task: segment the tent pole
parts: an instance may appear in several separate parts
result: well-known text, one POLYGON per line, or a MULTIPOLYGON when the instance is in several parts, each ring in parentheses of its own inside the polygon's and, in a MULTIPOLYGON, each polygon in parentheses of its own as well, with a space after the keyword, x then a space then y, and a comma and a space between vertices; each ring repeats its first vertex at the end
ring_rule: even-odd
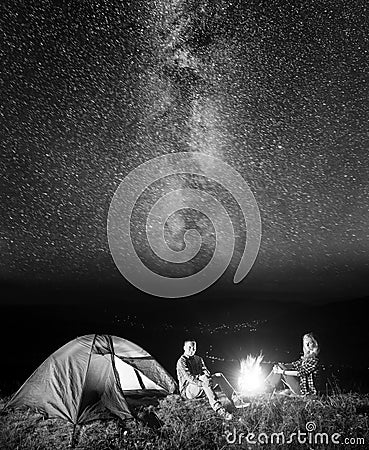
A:
POLYGON ((74 424, 73 427, 70 443, 69 448, 74 450, 76 442, 76 438, 77 424, 74 424))
MULTIPOLYGON (((77 423, 79 419, 80 409, 82 402, 83 391, 85 386, 87 375, 89 368, 91 360, 92 353, 95 343, 97 335, 95 334, 90 348, 88 360, 86 368, 84 373, 84 377, 81 392, 78 403, 78 407, 76 413, 76 423, 77 423)), ((76 425, 75 423, 73 434, 74 435, 76 425)))

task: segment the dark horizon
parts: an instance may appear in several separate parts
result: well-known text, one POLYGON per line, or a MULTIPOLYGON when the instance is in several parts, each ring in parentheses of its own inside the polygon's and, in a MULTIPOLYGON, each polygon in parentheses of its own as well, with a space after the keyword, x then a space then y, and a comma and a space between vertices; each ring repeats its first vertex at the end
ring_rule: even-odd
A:
POLYGON ((166 299, 150 295, 143 292, 126 282, 106 283, 102 281, 90 280, 76 282, 56 281, 43 282, 30 280, 21 282, 9 281, 0 283, 0 289, 2 293, 0 300, 0 307, 9 305, 28 306, 50 303, 51 304, 73 303, 77 305, 89 302, 98 305, 103 303, 112 304, 120 302, 122 306, 136 302, 138 306, 148 304, 177 303, 179 307, 184 303, 192 302, 199 302, 221 304, 224 298, 230 306, 232 301, 238 302, 242 301, 246 304, 257 302, 300 303, 314 306, 340 302, 348 304, 358 299, 369 297, 365 288, 352 292, 351 285, 346 285, 344 289, 340 288, 332 289, 328 286, 311 286, 304 288, 298 285, 295 291, 290 286, 280 283, 276 286, 272 284, 264 283, 263 289, 253 283, 241 291, 237 285, 229 286, 219 283, 212 286, 204 292, 188 297, 176 299, 166 299))

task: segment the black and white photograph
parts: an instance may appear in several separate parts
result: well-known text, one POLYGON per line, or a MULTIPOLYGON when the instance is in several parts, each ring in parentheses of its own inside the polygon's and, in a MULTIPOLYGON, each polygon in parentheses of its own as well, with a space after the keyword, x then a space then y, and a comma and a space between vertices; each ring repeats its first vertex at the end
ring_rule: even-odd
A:
POLYGON ((369 4, 362 0, 3 0, 0 5, 0 335, 2 342, 0 380, 0 449, 5 450, 85 450, 366 449, 369 445, 369 4))

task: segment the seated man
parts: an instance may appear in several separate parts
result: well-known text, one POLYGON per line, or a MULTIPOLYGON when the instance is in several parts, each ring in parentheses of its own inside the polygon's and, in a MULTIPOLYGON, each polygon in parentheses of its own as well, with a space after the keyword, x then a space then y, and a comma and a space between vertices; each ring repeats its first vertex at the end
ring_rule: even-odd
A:
POLYGON ((221 373, 211 376, 209 370, 207 369, 203 360, 200 356, 196 355, 196 342, 191 340, 184 341, 184 352, 177 362, 177 375, 179 383, 179 388, 181 396, 188 399, 192 399, 202 397, 205 393, 213 410, 226 420, 232 420, 232 414, 226 411, 218 399, 213 387, 217 383, 228 398, 232 402, 233 389, 221 373))

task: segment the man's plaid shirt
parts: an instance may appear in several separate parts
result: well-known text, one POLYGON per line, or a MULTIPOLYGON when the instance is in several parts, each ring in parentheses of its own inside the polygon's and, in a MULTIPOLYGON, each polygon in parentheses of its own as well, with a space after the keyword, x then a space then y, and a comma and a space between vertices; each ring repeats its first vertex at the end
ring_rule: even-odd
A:
POLYGON ((301 394, 303 395, 310 394, 316 394, 317 392, 316 388, 314 384, 314 378, 317 372, 318 358, 314 357, 316 356, 304 357, 302 356, 300 359, 292 363, 293 369, 297 370, 299 378, 301 394))

